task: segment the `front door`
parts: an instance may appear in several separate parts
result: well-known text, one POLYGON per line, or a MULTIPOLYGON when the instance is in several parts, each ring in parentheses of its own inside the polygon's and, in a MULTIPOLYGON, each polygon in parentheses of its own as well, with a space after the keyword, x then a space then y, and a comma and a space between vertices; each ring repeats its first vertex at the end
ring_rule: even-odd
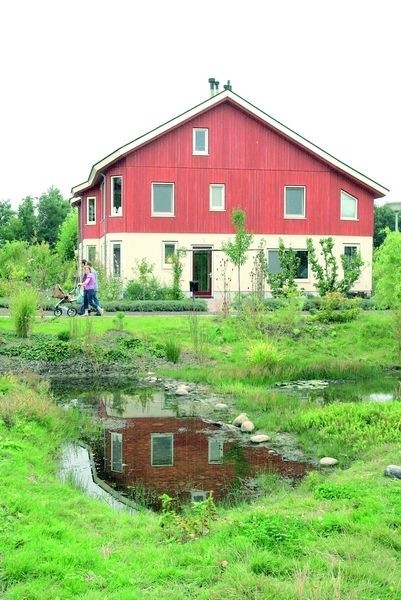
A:
POLYGON ((200 297, 211 297, 212 293, 212 251, 211 247, 193 247, 193 280, 198 282, 198 291, 194 293, 195 296, 200 297))

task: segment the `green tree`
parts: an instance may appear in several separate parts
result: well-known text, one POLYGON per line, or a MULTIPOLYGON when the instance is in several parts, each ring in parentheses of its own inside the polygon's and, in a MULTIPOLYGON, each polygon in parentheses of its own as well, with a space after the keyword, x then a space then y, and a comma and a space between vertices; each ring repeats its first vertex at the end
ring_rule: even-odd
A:
POLYGON ((378 248, 384 241, 386 237, 386 227, 390 230, 394 231, 395 227, 395 215, 393 210, 387 205, 377 206, 374 209, 374 231, 373 244, 374 248, 378 248))
POLYGON ((15 211, 11 207, 11 201, 0 201, 0 245, 4 244, 5 241, 13 239, 12 237, 13 221, 15 221, 16 215, 15 211))
POLYGON ((343 278, 339 279, 339 266, 337 260, 333 254, 334 242, 333 238, 329 237, 318 240, 321 247, 320 257, 322 257, 322 261, 317 260, 316 251, 311 238, 307 239, 308 260, 316 280, 315 286, 322 297, 331 292, 339 292, 345 295, 350 291, 353 285, 360 275, 363 263, 360 253, 358 252, 351 256, 341 255, 341 263, 343 271, 343 278))
POLYGON ((291 248, 286 248, 282 239, 280 237, 279 244, 278 255, 280 267, 279 273, 272 273, 270 269, 268 269, 268 282, 270 286, 272 295, 274 297, 291 297, 296 291, 296 287, 295 280, 300 262, 300 260, 295 251, 291 248))
POLYGON ((27 276, 28 258, 27 246, 26 242, 19 241, 13 240, 15 241, 7 241, 0 247, 0 278, 8 280, 22 280, 27 276))
POLYGON ((383 243, 375 252, 374 257, 373 273, 374 283, 374 296, 379 306, 396 310, 401 310, 401 233, 387 230, 387 234, 383 243))
POLYGON ((47 242, 51 248, 55 247, 58 237, 59 227, 64 221, 71 208, 68 201, 63 198, 59 190, 52 186, 46 193, 40 196, 38 204, 38 223, 37 236, 38 242, 47 242))
POLYGON ((245 211, 238 209, 234 209, 232 212, 231 221, 235 231, 235 236, 234 241, 223 242, 222 248, 232 263, 237 267, 238 281, 238 297, 240 302, 241 285, 240 280, 241 265, 242 267, 247 259, 247 253, 253 240, 253 235, 247 232, 245 227, 246 217, 245 211))
POLYGON ((59 229, 58 238, 56 245, 56 250, 61 260, 66 261, 70 261, 75 259, 75 254, 78 244, 78 211, 75 209, 68 213, 65 219, 61 224, 59 229))
POLYGON ((31 196, 27 196, 22 201, 18 208, 18 221, 20 225, 20 229, 17 240, 18 239, 26 241, 30 244, 35 243, 38 222, 36 214, 36 210, 33 198, 31 196))

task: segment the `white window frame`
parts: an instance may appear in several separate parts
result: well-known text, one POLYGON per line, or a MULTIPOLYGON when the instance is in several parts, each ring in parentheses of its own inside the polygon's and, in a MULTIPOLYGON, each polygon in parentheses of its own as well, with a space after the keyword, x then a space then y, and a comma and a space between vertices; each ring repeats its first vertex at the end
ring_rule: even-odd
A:
POLYGON ((122 216, 123 198, 123 178, 120 174, 115 176, 111 176, 110 181, 111 188, 110 193, 110 202, 111 216, 113 217, 118 216, 122 216), (121 203, 119 208, 114 207, 114 192, 115 194, 114 186, 114 182, 116 179, 120 179, 121 183, 121 203))
POLYGON ((87 224, 90 225, 96 224, 96 197, 94 196, 89 196, 91 197, 87 197, 87 224), (90 218, 90 205, 93 201, 93 213, 94 217, 92 221, 90 218))
POLYGON ((223 464, 223 451, 224 445, 222 439, 213 438, 209 438, 208 443, 208 464, 223 464), (215 451, 215 447, 213 450, 213 446, 218 446, 217 451, 218 449, 219 458, 217 459, 213 458, 215 451))
POLYGON ((162 244, 162 268, 165 269, 172 269, 172 263, 167 261, 166 258, 166 246, 172 246, 174 247, 173 254, 177 251, 178 245, 178 241, 163 241, 162 244))
POLYGON ((208 496, 208 492, 201 490, 192 490, 190 491, 191 495, 191 501, 192 503, 196 503, 201 502, 206 500, 208 496))
POLYGON ((173 466, 174 464, 174 434, 172 433, 151 433, 151 466, 154 467, 164 467, 173 466), (171 462, 168 464, 154 464, 154 458, 153 453, 154 455, 153 444, 153 440, 162 437, 169 438, 171 441, 171 462))
POLYGON ((111 450, 110 459, 110 463, 111 471, 121 473, 123 472, 123 450, 122 437, 122 433, 114 432, 110 432, 110 446, 111 450), (114 442, 119 442, 121 450, 120 453, 120 462, 116 469, 114 457, 114 442))
POLYGON ((340 197, 340 219, 343 220, 358 220, 358 199, 354 196, 343 190, 341 190, 340 197), (354 211, 354 216, 344 216, 343 213, 343 199, 346 200, 346 199, 350 199, 354 201, 355 210, 354 211))
POLYGON ((225 211, 225 184, 220 184, 214 183, 209 185, 209 210, 212 211, 225 211), (213 203, 213 190, 215 190, 216 189, 220 189, 221 191, 221 206, 214 206, 213 203))
MULTIPOLYGON (((343 246, 343 254, 346 255, 345 249, 348 248, 355 248, 356 250, 356 254, 359 254, 360 252, 360 244, 356 243, 344 243, 343 246)), ((351 254, 350 256, 352 256, 351 254)))
POLYGON ((306 186, 296 185, 289 185, 284 187, 284 218, 289 219, 306 219, 306 186), (303 212, 299 214, 295 214, 287 213, 287 189, 303 189, 303 212))
POLYGON ((117 277, 117 278, 121 277, 122 267, 122 242, 118 240, 114 240, 110 242, 111 250, 111 273, 113 277, 117 277), (119 274, 116 273, 114 261, 114 250, 116 246, 119 246, 120 250, 119 274))
POLYGON ((209 153, 209 145, 208 132, 208 128, 202 128, 198 127, 200 128, 193 128, 193 155, 208 155, 209 153), (198 150, 196 147, 196 136, 197 132, 204 132, 205 136, 205 146, 204 150, 198 150))
POLYGON ((172 182, 152 182, 152 186, 151 195, 152 196, 151 203, 151 215, 161 217, 170 217, 174 216, 175 196, 175 184, 172 182), (156 185, 159 186, 171 186, 172 190, 171 201, 171 212, 158 212, 154 210, 154 190, 156 185))

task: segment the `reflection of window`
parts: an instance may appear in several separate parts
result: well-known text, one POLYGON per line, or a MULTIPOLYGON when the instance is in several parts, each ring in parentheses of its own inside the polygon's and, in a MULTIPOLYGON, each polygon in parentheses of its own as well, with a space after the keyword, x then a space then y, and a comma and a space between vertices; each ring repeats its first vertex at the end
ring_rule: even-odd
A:
POLYGON ((285 209, 284 213, 285 217, 290 218, 300 218, 305 217, 305 187, 301 187, 285 186, 285 209))
POLYGON ((152 433, 151 436, 151 466, 169 466, 173 465, 173 434, 169 433, 164 434, 152 433))
MULTIPOLYGON (((298 279, 308 279, 308 250, 292 250, 295 254, 299 261, 297 271, 295 278, 298 279)), ((268 265, 269 271, 273 274, 280 273, 281 269, 279 258, 279 250, 268 250, 268 265)))
POLYGON ((210 211, 221 211, 225 210, 225 184, 210 184, 210 211))
POLYGON ((218 464, 222 463, 223 455, 223 442, 218 439, 209 439, 208 446, 208 462, 211 464, 218 464))
POLYGON ((152 216, 174 216, 174 183, 152 183, 152 216))
POLYGON ((120 277, 121 275, 121 244, 116 242, 112 242, 112 264, 113 276, 116 277, 120 277))
POLYGON ((92 263, 96 261, 96 246, 90 245, 92 246, 87 246, 87 260, 92 263))
POLYGON ((343 191, 341 191, 341 219, 356 220, 357 218, 357 198, 354 197, 343 191))
POLYGON ((88 197, 87 200, 87 223, 95 223, 96 221, 96 198, 94 197, 88 197))
POLYGON ((122 433, 111 432, 111 470, 117 472, 123 472, 122 459, 122 433))
POLYGON ((193 155, 208 155, 208 129, 202 128, 193 128, 193 155))
POLYGON ((166 268, 171 267, 172 263, 172 258, 176 250, 178 242, 163 242, 163 268, 166 268))
POLYGON ((122 176, 112 176, 111 179, 111 215, 122 215, 122 176))

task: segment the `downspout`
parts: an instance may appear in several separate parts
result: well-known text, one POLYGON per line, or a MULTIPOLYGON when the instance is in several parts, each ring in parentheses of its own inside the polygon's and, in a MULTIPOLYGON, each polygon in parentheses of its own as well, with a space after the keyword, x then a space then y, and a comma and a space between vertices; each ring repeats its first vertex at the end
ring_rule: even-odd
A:
POLYGON ((103 257, 104 263, 104 268, 107 275, 107 238, 106 240, 107 234, 107 213, 106 190, 107 192, 106 185, 106 176, 102 173, 100 173, 103 179, 103 184, 102 182, 103 190, 103 225, 104 247, 104 253, 103 257))

